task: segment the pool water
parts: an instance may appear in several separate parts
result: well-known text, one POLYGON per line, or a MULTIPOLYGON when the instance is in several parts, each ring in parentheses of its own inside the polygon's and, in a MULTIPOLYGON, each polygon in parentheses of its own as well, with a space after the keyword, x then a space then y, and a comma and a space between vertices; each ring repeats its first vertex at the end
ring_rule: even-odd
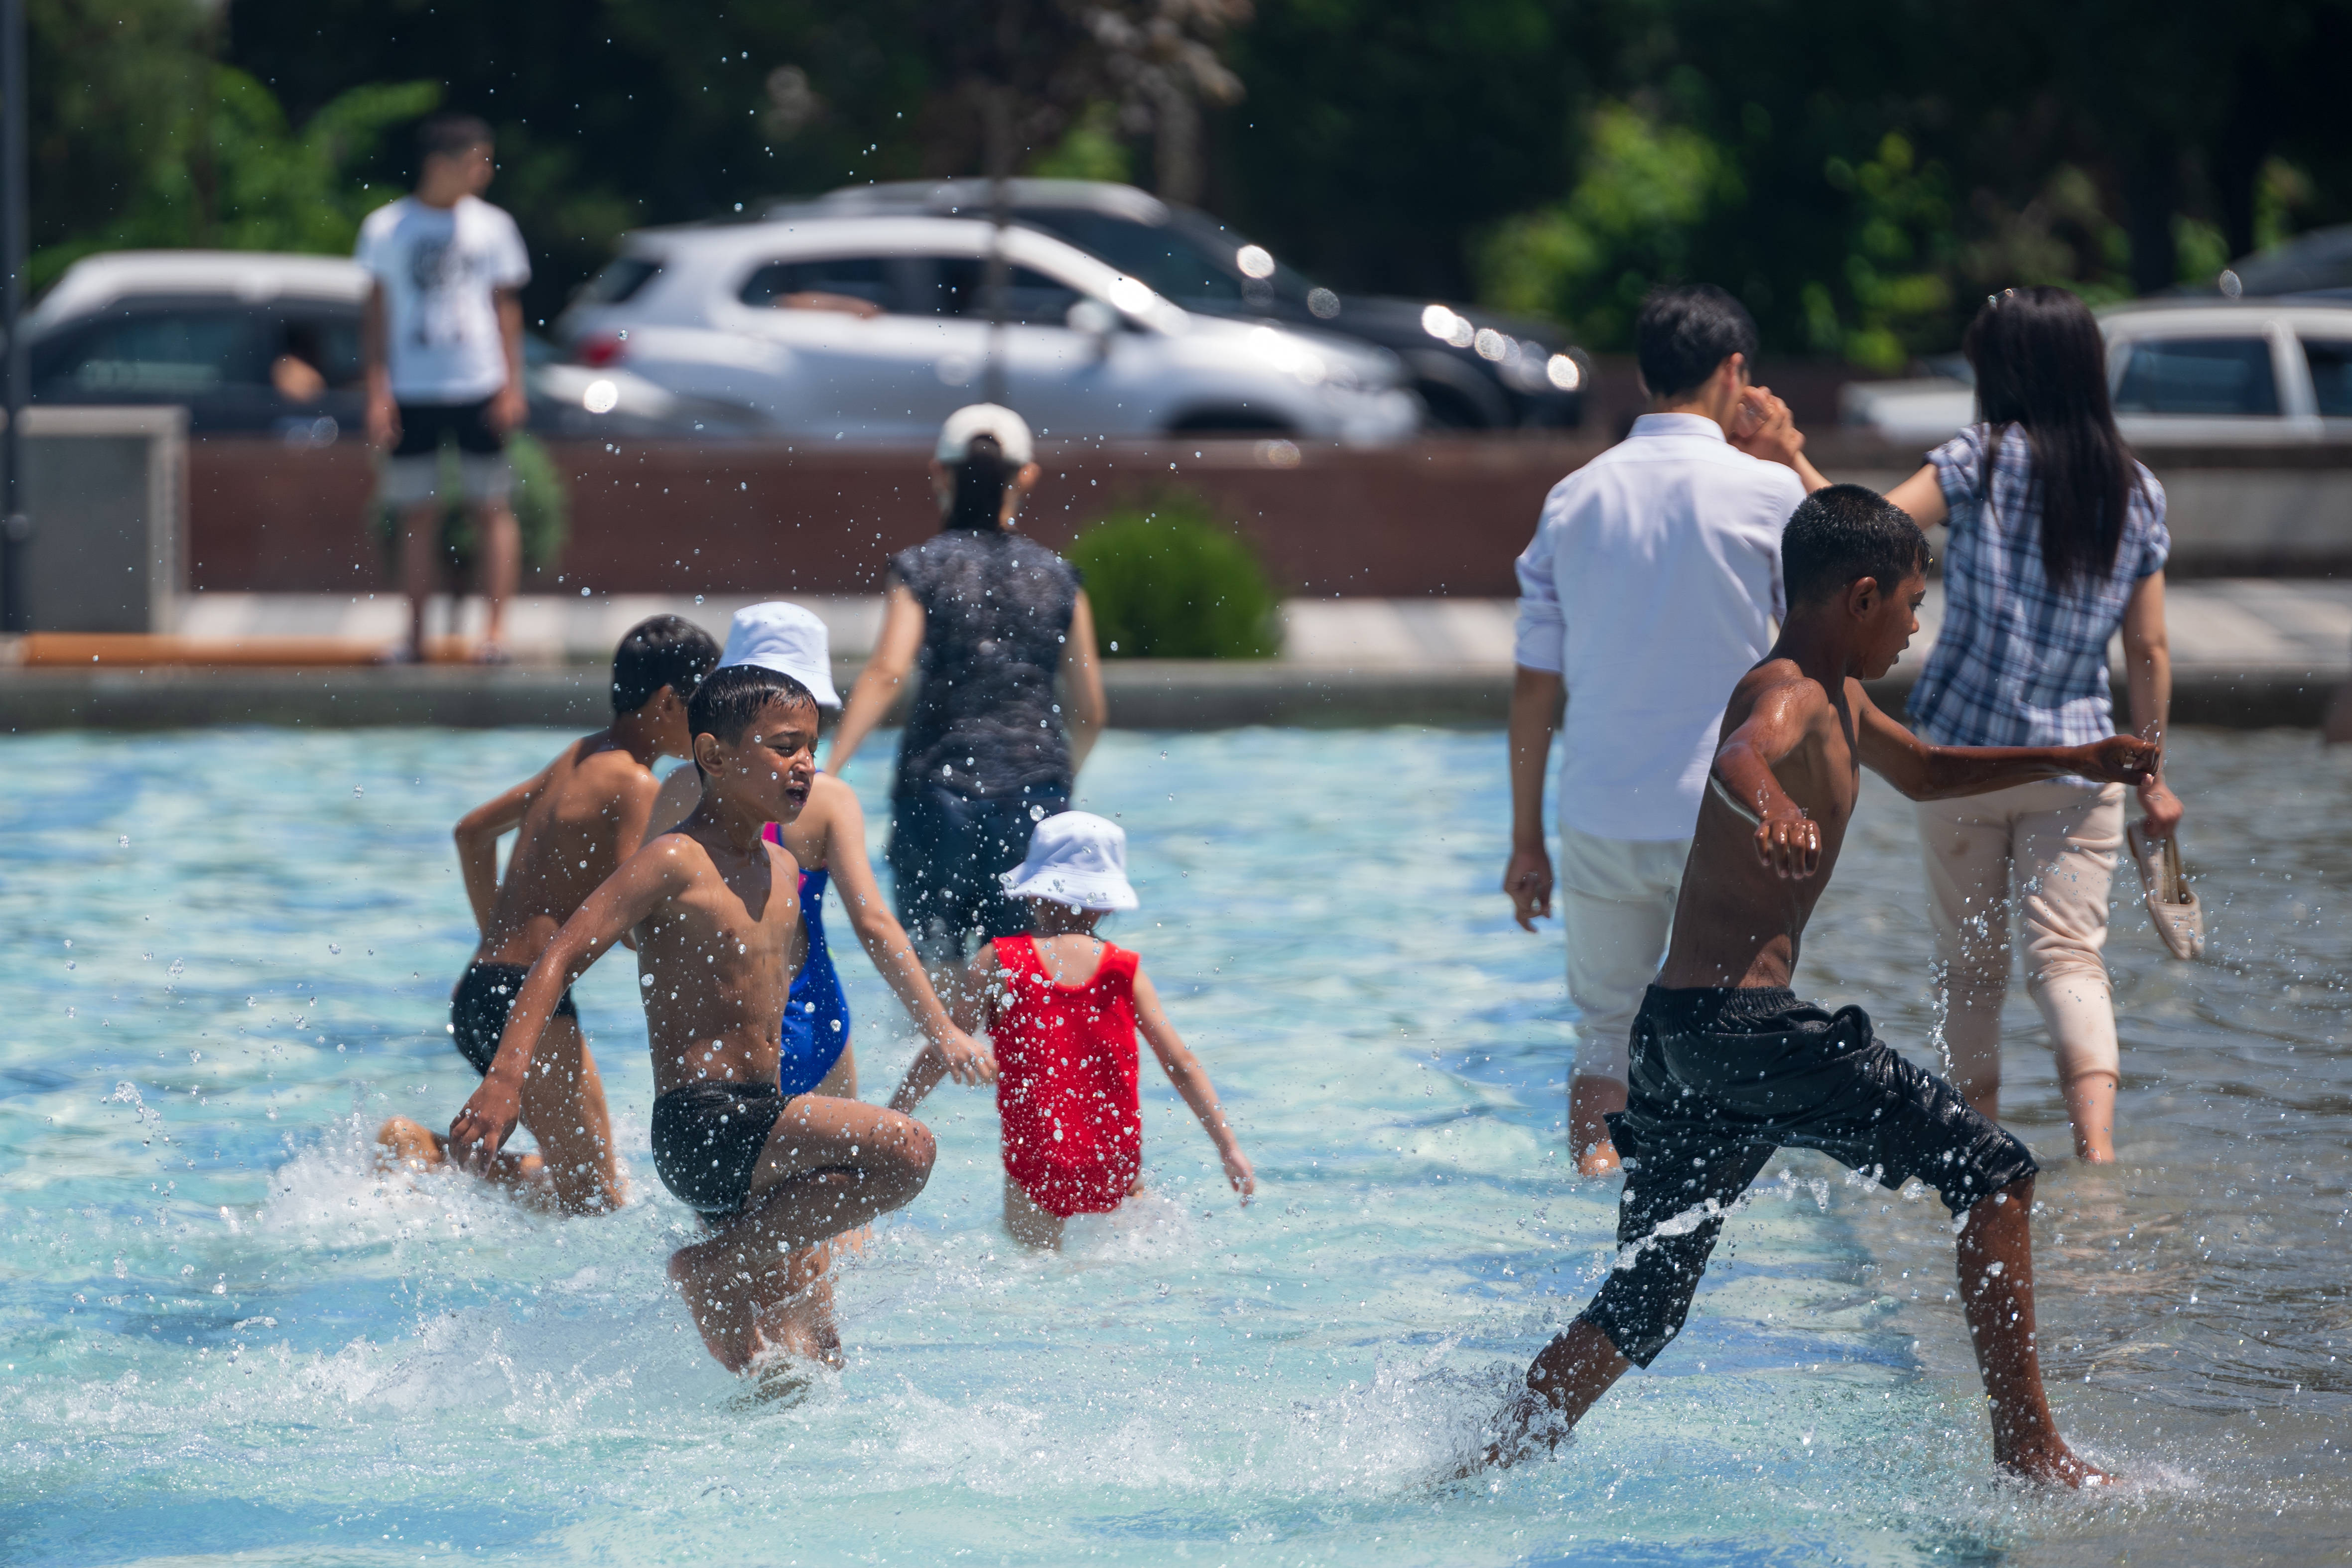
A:
MULTIPOLYGON (((528 1214, 458 1178, 384 1178, 369 1166, 365 1136, 394 1110, 445 1124, 475 1082, 443 1028, 472 934, 447 834, 461 811, 539 766, 562 739, 545 731, 247 731, 0 742, 0 1563, 1876 1563, 2344 1561, 2351 1536, 2352 1326, 2345 1278, 2352 1084, 2344 1052, 2352 763, 2300 734, 2183 733, 2171 763, 2213 937, 2207 963, 2169 962, 2128 899, 2113 937, 2126 1072, 2117 1167, 2076 1167, 2032 1007, 2014 996, 2006 1109, 2047 1164, 2036 1237, 2046 1363, 2064 1429, 2132 1483, 2103 1496, 2047 1496, 1997 1480, 1952 1282, 1950 1224, 1932 1196, 1883 1193, 1810 1153, 1782 1156, 1728 1228, 1683 1340, 1614 1392, 1558 1459, 1465 1485, 1444 1479, 1541 1342, 1578 1309, 1609 1258, 1615 1184, 1573 1180, 1559 1157, 1567 1040, 1559 935, 1517 932, 1496 892, 1507 816, 1501 735, 1406 731, 1108 736, 1083 780, 1088 805, 1123 819, 1145 908, 1110 931, 1139 951, 1232 1109, 1262 1185, 1246 1211, 1223 1190, 1208 1141, 1147 1063, 1147 1199, 1076 1226, 1065 1255, 1027 1256, 999 1230, 995 1119, 988 1095, 946 1084, 925 1107, 941 1153, 930 1187, 840 1279, 846 1367, 794 1391, 746 1385, 708 1359, 662 1268, 694 1223, 651 1174, 643 1025, 625 954, 590 973, 578 992, 640 1199, 616 1216, 565 1222, 528 1214)), ((1916 846, 1906 805, 1873 780, 1800 981, 1932 1060, 1916 846)), ((913 1047, 863 955, 844 953, 866 1099, 886 1099, 913 1047)), ((859 771, 881 847, 883 767, 859 771)))

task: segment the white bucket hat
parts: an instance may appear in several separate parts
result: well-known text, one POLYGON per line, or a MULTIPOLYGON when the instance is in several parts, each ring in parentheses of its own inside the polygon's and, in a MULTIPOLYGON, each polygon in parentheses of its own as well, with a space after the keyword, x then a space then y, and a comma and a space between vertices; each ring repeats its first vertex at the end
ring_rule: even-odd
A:
POLYGON ((791 676, 807 688, 820 706, 837 710, 843 705, 831 679, 828 633, 824 622, 809 610, 789 602, 771 601, 750 605, 734 614, 719 666, 751 665, 791 676))
POLYGON ((1139 900, 1125 872, 1126 834, 1117 824, 1089 813, 1071 811, 1048 816, 1036 825, 1024 863, 999 878, 1011 896, 1040 899, 1092 910, 1127 910, 1138 908, 1139 900))
POLYGON ((968 457, 971 438, 984 435, 994 438, 1007 461, 1016 468, 1024 467, 1034 459, 1034 439, 1026 421, 1014 410, 996 404, 976 404, 956 410, 942 426, 935 452, 937 459, 947 466, 961 463, 968 457))

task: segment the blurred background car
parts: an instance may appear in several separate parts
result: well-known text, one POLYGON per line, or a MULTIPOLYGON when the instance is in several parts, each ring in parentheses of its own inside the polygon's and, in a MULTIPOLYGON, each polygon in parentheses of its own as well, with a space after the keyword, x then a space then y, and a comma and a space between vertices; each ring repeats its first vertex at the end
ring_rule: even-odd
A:
MULTIPOLYGON (((354 262, 339 258, 273 253, 190 250, 102 253, 74 263, 26 319, 32 402, 61 404, 179 404, 189 408, 192 433, 272 435, 299 445, 364 439, 365 423, 360 332, 369 278, 354 262)), ((541 435, 638 438, 741 434, 751 426, 739 409, 695 402, 622 371, 562 363, 548 341, 527 333, 525 344, 530 429, 541 435)))
MULTIPOLYGON (((1055 236, 1111 264, 1191 312, 1290 323, 1351 337, 1398 353, 1433 426, 1470 430, 1572 427, 1580 422, 1590 363, 1549 327, 1455 303, 1337 292, 1321 287, 1205 213, 1169 203, 1130 185, 1101 181, 1020 177, 1007 182, 1010 221, 1055 236)), ((812 202, 776 204, 766 216, 785 221, 807 214, 920 213, 992 218, 991 182, 962 179, 845 186, 812 202)))
POLYGON ((996 227, 970 218, 802 213, 787 220, 690 226, 642 231, 626 237, 620 255, 584 288, 556 324, 557 336, 585 366, 625 368, 683 395, 742 405, 779 432, 867 442, 929 442, 945 416, 987 392, 993 355, 1003 397, 1044 434, 1061 439, 1223 433, 1290 436, 1376 446, 1409 437, 1423 417, 1395 354, 1340 337, 1187 312, 1123 269, 1042 232, 1014 226, 1003 232, 1007 274, 1004 325, 992 330, 983 288, 996 227))
MULTIPOLYGON (((2275 298, 2157 298, 2108 308, 2100 313, 2117 424, 2127 440, 2141 445, 2352 440, 2352 300, 2305 294, 2275 298)), ((1840 392, 1843 420, 1899 440, 1937 444, 1975 418, 1975 393, 1965 362, 1953 358, 1944 374, 1917 380, 1850 384, 1840 392)))

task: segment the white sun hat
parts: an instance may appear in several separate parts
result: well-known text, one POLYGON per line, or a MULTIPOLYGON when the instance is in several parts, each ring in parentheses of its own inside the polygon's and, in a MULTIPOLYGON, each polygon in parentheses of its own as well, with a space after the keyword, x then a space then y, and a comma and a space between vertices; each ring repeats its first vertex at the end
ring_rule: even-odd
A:
POLYGON ((1118 825, 1088 812, 1069 811, 1048 816, 1036 825, 1024 863, 999 878, 1011 896, 1040 899, 1091 910, 1127 910, 1138 908, 1139 900, 1125 872, 1126 835, 1118 825))
POLYGON ((960 464, 969 456, 970 443, 977 436, 993 437, 1007 461, 1016 468, 1027 466, 1034 458, 1034 440, 1029 426, 1016 411, 999 405, 983 403, 965 406, 951 414, 941 428, 934 456, 941 464, 960 464))
POLYGON ((838 709, 843 705, 831 679, 828 633, 824 622, 812 612, 790 602, 772 601, 749 605, 734 614, 718 667, 751 665, 789 675, 805 686, 823 708, 838 709))

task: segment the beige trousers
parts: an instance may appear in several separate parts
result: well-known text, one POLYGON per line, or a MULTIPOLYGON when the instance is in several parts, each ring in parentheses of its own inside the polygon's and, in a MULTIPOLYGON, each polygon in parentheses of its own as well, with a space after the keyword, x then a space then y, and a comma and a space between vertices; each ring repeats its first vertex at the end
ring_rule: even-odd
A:
POLYGON ((1691 840, 1625 841, 1595 837, 1562 826, 1558 901, 1567 935, 1567 980, 1571 999, 1582 1016, 1574 1075, 1627 1081, 1632 1024, 1664 956, 1691 840))
POLYGON ((2123 787, 2115 784, 2094 789, 2055 781, 2042 781, 1965 798, 1917 803, 1916 809, 1931 901, 1936 984, 1946 1006, 1945 1033, 1955 1083, 1971 1098, 2000 1084, 2000 1013, 2010 977, 2012 910, 2023 930, 2025 982, 2051 1036, 2062 1084, 2089 1073, 2118 1074, 2119 1058, 2108 977, 2102 956, 2108 923, 2110 884, 2124 838, 2123 787))

